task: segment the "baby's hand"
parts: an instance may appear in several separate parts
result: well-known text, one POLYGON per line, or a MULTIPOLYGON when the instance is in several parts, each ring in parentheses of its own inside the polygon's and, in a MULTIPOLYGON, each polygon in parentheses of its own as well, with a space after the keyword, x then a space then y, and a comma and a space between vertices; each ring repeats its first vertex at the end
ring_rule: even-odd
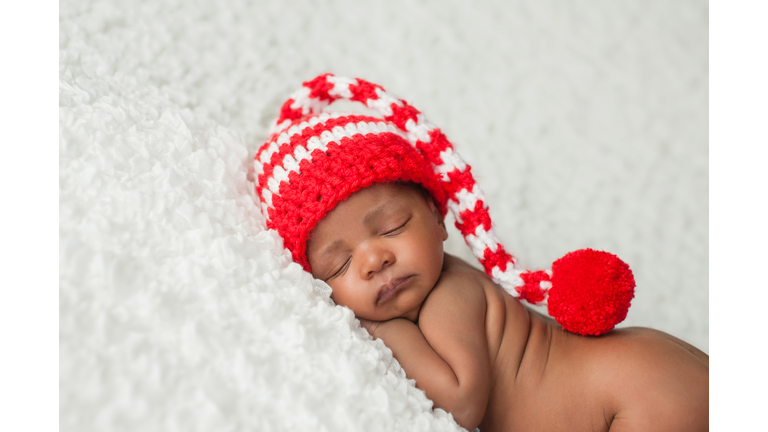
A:
POLYGON ((376 331, 381 323, 380 321, 373 321, 361 318, 358 318, 361 324, 361 326, 365 328, 374 339, 376 339, 377 338, 376 331))
POLYGON ((391 340, 389 338, 395 337, 405 327, 413 327, 418 333, 418 327, 416 327, 414 323, 404 318, 395 318, 384 321, 373 321, 361 318, 357 318, 360 320, 361 326, 365 328, 374 339, 382 339, 386 343, 391 340))

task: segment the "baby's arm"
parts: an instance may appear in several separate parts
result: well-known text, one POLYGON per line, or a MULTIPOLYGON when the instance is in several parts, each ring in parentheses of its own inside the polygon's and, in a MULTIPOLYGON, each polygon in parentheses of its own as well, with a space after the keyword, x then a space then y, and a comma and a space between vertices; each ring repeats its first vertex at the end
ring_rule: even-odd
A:
POLYGON ((485 328, 486 299, 482 286, 478 281, 464 275, 453 275, 442 280, 425 301, 420 312, 418 326, 407 319, 399 318, 383 322, 361 321, 374 337, 381 338, 391 350, 406 372, 436 405, 452 414, 457 423, 469 430, 476 428, 484 416, 490 392, 491 378, 491 368, 485 328))

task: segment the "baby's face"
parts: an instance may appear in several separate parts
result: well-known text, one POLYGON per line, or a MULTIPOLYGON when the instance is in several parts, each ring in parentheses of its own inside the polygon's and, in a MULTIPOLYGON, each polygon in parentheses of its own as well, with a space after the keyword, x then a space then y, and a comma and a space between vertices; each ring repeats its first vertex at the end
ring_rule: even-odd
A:
POLYGON ((416 320, 422 303, 440 278, 443 262, 443 243, 447 235, 440 213, 432 200, 414 187, 388 183, 375 185, 359 191, 340 203, 317 224, 307 245, 307 256, 314 277, 327 282, 332 288, 332 298, 337 304, 349 307, 358 317, 381 322, 398 316, 416 320))

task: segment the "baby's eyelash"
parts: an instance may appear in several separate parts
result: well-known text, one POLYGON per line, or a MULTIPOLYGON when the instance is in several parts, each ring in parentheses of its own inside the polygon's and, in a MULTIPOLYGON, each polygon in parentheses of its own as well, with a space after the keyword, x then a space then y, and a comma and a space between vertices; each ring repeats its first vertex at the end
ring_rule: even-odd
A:
POLYGON ((406 221, 397 227, 382 234, 384 235, 388 235, 393 233, 401 229, 407 225, 410 220, 410 218, 409 217, 406 221))
POLYGON ((348 259, 340 269, 338 270, 333 274, 326 279, 325 278, 325 282, 336 277, 340 276, 343 272, 348 266, 351 260, 352 259, 348 259))

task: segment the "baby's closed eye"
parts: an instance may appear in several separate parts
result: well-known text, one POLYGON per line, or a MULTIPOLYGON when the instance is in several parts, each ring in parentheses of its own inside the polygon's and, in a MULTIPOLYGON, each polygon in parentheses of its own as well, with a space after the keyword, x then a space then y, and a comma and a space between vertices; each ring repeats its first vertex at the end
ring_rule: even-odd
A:
POLYGON ((395 235, 401 232, 406 226, 410 220, 410 217, 409 217, 403 221, 400 221, 393 224, 388 225, 388 227, 384 229, 382 235, 385 236, 390 236, 395 235), (394 225, 394 228, 388 228, 394 225))
POLYGON ((341 276, 346 270, 348 268, 351 261, 351 256, 348 256, 346 260, 342 265, 338 267, 336 271, 324 280, 326 282, 334 278, 341 276))

